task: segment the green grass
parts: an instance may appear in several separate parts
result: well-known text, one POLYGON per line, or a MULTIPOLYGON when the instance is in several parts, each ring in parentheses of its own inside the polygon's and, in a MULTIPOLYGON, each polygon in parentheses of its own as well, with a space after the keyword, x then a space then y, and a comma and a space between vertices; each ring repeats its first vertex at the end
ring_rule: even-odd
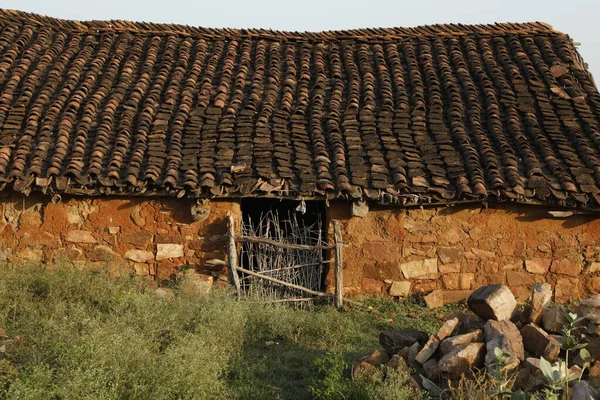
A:
POLYGON ((398 392, 405 375, 396 376, 396 385, 384 385, 371 382, 352 382, 348 379, 350 362, 366 352, 378 348, 378 332, 383 329, 418 327, 433 332, 450 309, 431 311, 415 302, 397 302, 390 300, 369 300, 362 308, 343 311, 324 305, 302 309, 264 303, 237 301, 225 291, 217 291, 207 296, 195 295, 183 286, 175 287, 176 297, 169 301, 154 298, 152 287, 134 278, 110 278, 104 274, 61 269, 50 271, 40 268, 16 266, 0 269, 0 325, 12 339, 0 341, 0 399, 292 399, 331 398, 361 399, 414 398, 414 394, 404 396, 398 392), (334 395, 326 397, 330 386, 334 395))

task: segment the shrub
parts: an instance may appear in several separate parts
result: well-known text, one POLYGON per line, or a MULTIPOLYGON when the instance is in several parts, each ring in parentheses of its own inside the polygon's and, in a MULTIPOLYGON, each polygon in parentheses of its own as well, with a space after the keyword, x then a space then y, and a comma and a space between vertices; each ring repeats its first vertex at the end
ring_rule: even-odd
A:
POLYGON ((406 376, 402 372, 386 371, 383 375, 359 382, 351 382, 348 365, 367 349, 377 348, 378 330, 425 323, 433 329, 440 323, 436 316, 415 312, 412 318, 402 311, 413 306, 391 301, 377 301, 368 310, 340 311, 325 305, 301 309, 279 304, 239 301, 225 291, 214 291, 209 295, 199 295, 174 283, 175 297, 171 300, 158 299, 153 294, 153 287, 130 277, 112 278, 101 272, 79 271, 61 268, 52 271, 34 266, 0 267, 0 326, 12 337, 19 336, 22 340, 8 340, 0 364, 0 399, 192 399, 259 399, 272 398, 300 400, 318 396, 334 398, 336 393, 348 399, 404 399, 406 376))
POLYGON ((19 371, 8 383, 3 377, 5 384, 4 397, 17 399, 40 398, 86 399, 171 398, 226 398, 228 393, 222 377, 226 372, 233 355, 240 352, 245 319, 239 303, 231 301, 222 293, 200 298, 178 296, 174 301, 168 302, 155 299, 149 289, 136 280, 126 278, 115 281, 102 274, 61 270, 51 272, 25 268, 0 269, 0 324, 8 333, 22 336, 24 341, 11 344, 7 352, 19 371))

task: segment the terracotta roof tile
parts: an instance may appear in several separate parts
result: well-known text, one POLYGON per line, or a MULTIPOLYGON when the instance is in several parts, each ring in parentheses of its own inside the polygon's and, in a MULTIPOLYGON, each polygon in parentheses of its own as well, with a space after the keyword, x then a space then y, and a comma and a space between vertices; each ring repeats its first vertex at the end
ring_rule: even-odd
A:
POLYGON ((49 193, 166 195, 199 197, 252 195, 257 196, 370 198, 392 203, 441 203, 486 199, 545 203, 594 209, 600 209, 600 95, 569 37, 542 23, 475 25, 450 24, 420 27, 298 33, 255 29, 213 29, 120 21, 67 21, 16 11, 0 10, 0 186, 24 192, 39 190, 49 193))

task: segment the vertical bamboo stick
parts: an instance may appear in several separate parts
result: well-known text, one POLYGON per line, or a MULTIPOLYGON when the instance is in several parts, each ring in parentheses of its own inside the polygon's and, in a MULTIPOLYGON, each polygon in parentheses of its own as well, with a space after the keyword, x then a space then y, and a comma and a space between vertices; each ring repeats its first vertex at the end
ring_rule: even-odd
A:
POLYGON ((227 218, 228 222, 228 259, 230 276, 239 296, 241 289, 238 273, 237 250, 236 248, 234 221, 233 217, 230 214, 227 218))
POLYGON ((343 264, 342 243, 341 229, 338 220, 333 220, 335 251, 335 259, 334 263, 335 273, 335 305, 339 308, 343 307, 343 273, 342 268, 343 264))

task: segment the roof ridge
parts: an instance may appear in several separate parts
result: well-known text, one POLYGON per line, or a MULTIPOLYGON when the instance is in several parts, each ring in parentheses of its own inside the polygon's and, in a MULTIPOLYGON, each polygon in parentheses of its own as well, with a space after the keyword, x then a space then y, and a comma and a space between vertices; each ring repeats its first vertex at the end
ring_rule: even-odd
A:
POLYGON ((542 22, 476 24, 459 24, 453 23, 424 25, 413 27, 375 28, 369 28, 342 30, 330 30, 314 32, 310 31, 300 32, 263 29, 207 28, 179 24, 136 22, 124 20, 98 20, 82 21, 63 19, 16 10, 0 9, 0 21, 4 19, 10 21, 30 23, 73 32, 89 33, 112 32, 124 32, 142 34, 187 36, 208 39, 223 39, 258 38, 270 40, 290 40, 313 41, 342 40, 370 40, 403 39, 414 37, 430 37, 476 35, 521 34, 544 33, 563 34, 553 29, 552 25, 542 22))

